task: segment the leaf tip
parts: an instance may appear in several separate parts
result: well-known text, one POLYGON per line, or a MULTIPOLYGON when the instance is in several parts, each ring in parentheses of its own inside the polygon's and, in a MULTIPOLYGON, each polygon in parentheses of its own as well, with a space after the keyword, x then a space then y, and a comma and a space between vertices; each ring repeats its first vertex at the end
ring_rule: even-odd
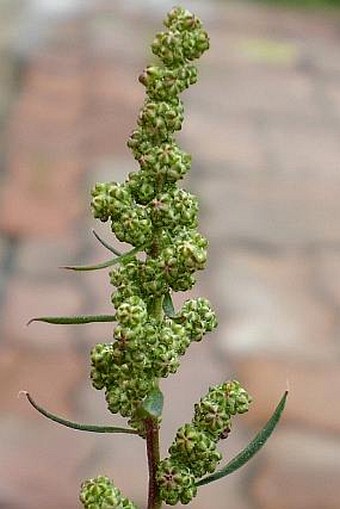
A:
POLYGON ((18 399, 22 397, 20 396, 25 396, 28 400, 29 396, 29 395, 28 391, 24 390, 20 390, 17 394, 17 397, 18 399))

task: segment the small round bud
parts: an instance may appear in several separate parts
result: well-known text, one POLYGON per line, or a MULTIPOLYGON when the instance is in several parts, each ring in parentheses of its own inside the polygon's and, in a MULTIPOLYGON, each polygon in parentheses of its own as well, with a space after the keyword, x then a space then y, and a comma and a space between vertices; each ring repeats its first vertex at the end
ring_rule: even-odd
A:
POLYGON ((127 142, 127 146, 132 152, 136 160, 138 160, 151 149, 153 145, 152 140, 148 134, 143 127, 139 127, 139 128, 133 131, 130 136, 127 142))
POLYGON ((160 296, 165 294, 168 290, 168 284, 161 266, 159 259, 155 258, 148 257, 144 263, 140 267, 139 276, 140 280, 139 281, 142 289, 145 294, 149 296, 160 296))
POLYGON ((97 183, 94 187, 91 192, 92 198, 91 204, 91 208, 94 218, 99 218, 102 222, 106 222, 110 216, 109 207, 109 203, 110 199, 109 195, 109 191, 110 183, 97 183))
POLYGON ((189 171, 191 164, 191 156, 177 147, 176 142, 164 143, 160 145, 157 145, 150 150, 141 161, 141 164, 144 169, 151 174, 154 179, 160 176, 164 178, 165 182, 172 183, 184 177, 185 174, 189 171))
POLYGON ((87 480, 81 484, 80 500, 84 506, 85 509, 122 509, 122 497, 120 491, 116 488, 108 477, 103 476, 99 476, 96 478, 87 480))
POLYGON ((153 225, 157 227, 172 228, 182 226, 190 228, 196 228, 198 221, 198 202, 196 197, 182 189, 179 189, 175 187, 167 192, 160 195, 149 204, 148 208, 153 225))
POLYGON ((159 101, 169 101, 170 98, 174 98, 184 91, 184 90, 197 81, 197 68, 191 64, 183 64, 176 67, 159 67, 153 66, 147 67, 139 78, 139 80, 147 89, 147 94, 151 99, 159 101))
POLYGON ((91 362, 92 366, 91 373, 91 377, 92 383, 95 388, 100 390, 105 386, 112 364, 113 360, 112 351, 112 344, 99 343, 92 348, 91 353, 91 362))
POLYGON ((193 424, 186 424, 177 431, 175 440, 169 449, 169 451, 171 458, 181 463, 189 468, 197 478, 201 477, 209 472, 213 472, 216 468, 218 463, 222 457, 216 448, 215 442, 209 435, 202 431, 193 424))
POLYGON ((146 321, 147 315, 147 311, 146 306, 143 300, 136 296, 129 298, 119 306, 116 312, 116 318, 118 322, 124 326, 133 328, 141 325, 146 321))
POLYGON ((215 312, 212 310, 209 300, 202 298, 195 299, 191 299, 186 301, 180 311, 176 316, 176 320, 183 324, 189 336, 192 341, 200 341, 205 333, 213 330, 217 325, 217 320, 215 312))
POLYGON ((164 23, 165 26, 173 30, 185 31, 186 30, 194 30, 202 27, 201 21, 193 14, 187 10, 179 6, 175 7, 168 13, 164 23))
POLYGON ((142 247, 151 242, 153 230, 151 221, 143 206, 139 205, 133 206, 123 212, 119 220, 112 222, 112 229, 120 241, 129 243, 136 247, 142 247))
POLYGON ((182 51, 184 58, 191 61, 199 58, 209 47, 209 38, 207 33, 204 30, 200 29, 199 30, 183 32, 182 37, 182 51))
POLYGON ((157 476, 157 480, 160 492, 161 499, 166 503, 170 505, 175 505, 179 502, 186 504, 190 502, 195 496, 197 492, 197 489, 195 485, 195 478, 188 468, 183 465, 177 463, 171 459, 168 458, 161 461, 158 468, 157 476))
POLYGON ((225 382, 222 386, 224 392, 226 397, 226 407, 230 414, 234 415, 237 413, 241 414, 247 412, 251 403, 252 399, 245 389, 243 389, 238 381, 234 380, 233 381, 225 382))
POLYGON ((217 403, 206 398, 202 398, 199 403, 195 403, 195 412, 193 420, 193 424, 205 432, 210 434, 216 442, 226 430, 230 430, 231 426, 230 415, 225 410, 225 406, 220 405, 217 403))
POLYGON ((145 172, 141 171, 137 172, 131 172, 129 175, 129 179, 127 185, 137 203, 144 205, 148 203, 154 198, 156 193, 154 180, 145 172))
POLYGON ((184 64, 185 62, 185 58, 182 51, 182 47, 181 34, 179 31, 170 31, 166 32, 161 32, 157 34, 151 46, 152 51, 166 66, 173 67, 184 64))
POLYGON ((171 102, 147 100, 139 115, 138 124, 143 127, 145 132, 157 137, 161 141, 166 140, 169 134, 181 129, 183 120, 183 103, 175 97, 171 102))

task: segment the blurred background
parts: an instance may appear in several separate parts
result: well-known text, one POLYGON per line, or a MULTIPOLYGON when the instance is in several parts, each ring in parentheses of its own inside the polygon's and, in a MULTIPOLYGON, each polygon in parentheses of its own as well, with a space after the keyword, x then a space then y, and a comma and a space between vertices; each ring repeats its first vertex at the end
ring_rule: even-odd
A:
MULTIPOLYGON (((240 450, 264 424, 287 386, 291 389, 288 406, 278 430, 260 454, 234 476, 202 488, 191 506, 196 509, 337 509, 340 496, 340 136, 340 4, 339 0, 233 1, 184 1, 184 5, 201 16, 211 37, 211 49, 200 61, 200 82, 185 93, 186 119, 180 138, 182 146, 193 155, 193 168, 184 185, 199 196, 201 205, 201 229, 211 242, 208 269, 200 275, 194 294, 210 298, 218 312, 220 328, 185 357, 179 375, 163 382, 166 399, 163 434, 164 456, 178 426, 191 419, 193 403, 212 385, 236 376, 255 398, 250 413, 237 419, 232 435, 221 445, 227 459, 240 450)), ((136 77, 150 60, 150 44, 172 2, 157 0, 0 0, 0 314, 0 509, 76 509, 80 480, 102 474, 111 475, 124 493, 145 508, 146 474, 144 443, 134 436, 96 436, 61 428, 38 415, 17 392, 25 388, 48 410, 82 423, 111 423, 120 421, 107 413, 103 393, 92 389, 89 379, 89 350, 94 343, 111 340, 111 325, 68 326, 24 325, 32 316, 110 313, 108 270, 80 274, 59 270, 61 265, 98 262, 107 259, 107 251, 93 239, 92 227, 109 240, 109 229, 94 222, 89 211, 90 188, 96 181, 121 180, 137 165, 125 146, 145 94, 136 77)))

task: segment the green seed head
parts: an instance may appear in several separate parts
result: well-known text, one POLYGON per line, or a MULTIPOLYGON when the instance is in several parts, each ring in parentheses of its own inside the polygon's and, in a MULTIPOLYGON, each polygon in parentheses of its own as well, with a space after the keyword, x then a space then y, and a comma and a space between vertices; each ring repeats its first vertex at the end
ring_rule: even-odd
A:
POLYGON ((98 476, 97 478, 89 479, 81 484, 80 500, 84 506, 85 509, 138 509, 129 499, 123 497, 119 489, 115 487, 111 480, 107 477, 103 476, 98 476))
POLYGON ((195 485, 195 478, 188 468, 174 461, 170 457, 160 462, 157 473, 157 480, 160 492, 161 499, 166 503, 170 505, 175 505, 179 502, 186 504, 190 502, 195 496, 197 492, 197 489, 195 485))

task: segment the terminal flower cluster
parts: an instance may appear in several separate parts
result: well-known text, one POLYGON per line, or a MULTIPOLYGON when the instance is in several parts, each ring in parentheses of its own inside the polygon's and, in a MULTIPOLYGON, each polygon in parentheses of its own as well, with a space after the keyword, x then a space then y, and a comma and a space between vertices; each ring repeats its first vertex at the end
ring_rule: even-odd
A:
POLYGON ((198 18, 182 8, 174 8, 164 21, 167 31, 157 34, 151 49, 162 62, 158 65, 147 66, 138 80, 146 87, 146 99, 138 117, 138 127, 130 136, 128 144, 141 169, 131 173, 123 184, 113 182, 96 184, 92 192, 92 208, 94 216, 104 222, 110 220, 112 230, 120 241, 131 244, 139 252, 127 258, 110 272, 110 281, 115 288, 112 297, 117 325, 113 334, 113 342, 96 344, 91 353, 92 368, 91 377, 95 388, 104 389, 109 410, 130 418, 130 424, 144 434, 143 420, 139 416, 139 406, 160 379, 176 372, 182 357, 192 341, 200 341, 205 333, 212 331, 217 325, 216 316, 208 300, 201 298, 187 300, 179 311, 170 316, 163 312, 163 301, 173 292, 190 290, 195 282, 195 272, 204 268, 207 258, 207 241, 198 231, 198 199, 177 185, 191 167, 191 156, 179 147, 174 137, 175 131, 181 130, 183 119, 183 105, 178 95, 197 80, 197 70, 191 62, 201 56, 209 46, 209 39, 198 18))

